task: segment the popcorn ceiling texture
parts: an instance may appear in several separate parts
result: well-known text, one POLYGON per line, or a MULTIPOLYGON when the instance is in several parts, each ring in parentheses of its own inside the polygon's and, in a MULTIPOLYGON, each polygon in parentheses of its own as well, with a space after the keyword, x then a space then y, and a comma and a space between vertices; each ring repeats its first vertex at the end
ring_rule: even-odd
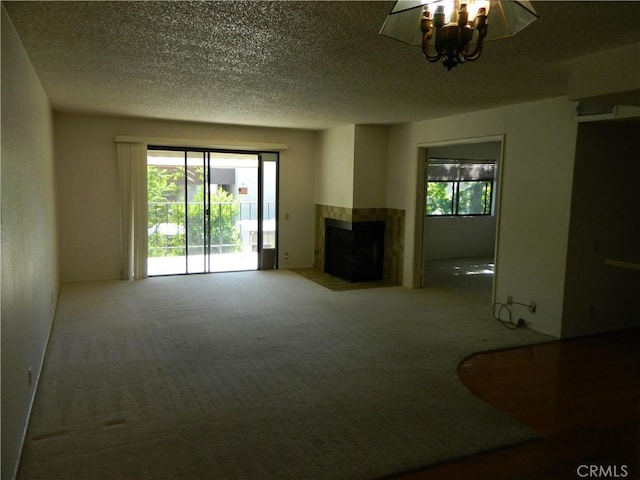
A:
POLYGON ((103 113, 206 122, 318 129, 347 124, 394 123, 439 117, 474 110, 566 94, 568 73, 565 59, 640 41, 635 21, 640 17, 640 2, 581 2, 580 8, 570 5, 576 2, 535 2, 541 19, 515 37, 488 44, 480 60, 448 72, 442 66, 426 64, 419 49, 377 34, 394 2, 273 1, 173 2, 120 1, 116 2, 3 2, 54 107, 58 110, 103 113), (615 23, 615 29, 603 28, 603 22, 615 23), (562 43, 550 36, 561 34, 562 43), (598 35, 584 35, 597 30, 598 35))

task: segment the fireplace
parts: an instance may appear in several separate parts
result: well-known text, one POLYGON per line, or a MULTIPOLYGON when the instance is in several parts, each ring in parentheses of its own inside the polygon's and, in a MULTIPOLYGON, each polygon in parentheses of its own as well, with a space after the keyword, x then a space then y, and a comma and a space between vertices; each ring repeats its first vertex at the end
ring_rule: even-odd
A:
POLYGON ((350 222, 325 218, 325 254, 324 271, 330 274, 351 282, 383 280, 384 258, 385 221, 370 221, 350 222))

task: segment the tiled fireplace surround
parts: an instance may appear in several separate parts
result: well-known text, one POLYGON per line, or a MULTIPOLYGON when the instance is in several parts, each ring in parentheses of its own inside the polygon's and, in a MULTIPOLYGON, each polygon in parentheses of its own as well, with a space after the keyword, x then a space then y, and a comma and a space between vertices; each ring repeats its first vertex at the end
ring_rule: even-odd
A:
POLYGON ((385 221, 385 245, 383 279, 393 285, 401 285, 403 280, 403 258, 405 210, 381 208, 349 208, 326 205, 315 204, 315 231, 314 268, 323 272, 325 255, 325 218, 329 218, 349 222, 378 221, 385 221))

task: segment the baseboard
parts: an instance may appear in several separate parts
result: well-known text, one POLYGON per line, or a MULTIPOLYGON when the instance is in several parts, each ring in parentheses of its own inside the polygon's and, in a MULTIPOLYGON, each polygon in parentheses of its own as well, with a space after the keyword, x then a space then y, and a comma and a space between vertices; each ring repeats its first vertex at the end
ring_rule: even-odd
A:
POLYGON ((279 269, 284 270, 289 270, 306 269, 310 269, 314 268, 312 264, 308 264, 310 265, 293 265, 285 267, 279 267, 279 269))
POLYGON ((71 279, 65 279, 61 280, 61 283, 70 283, 87 282, 108 281, 121 281, 119 280, 126 281, 119 277, 104 277, 102 278, 93 278, 71 279))

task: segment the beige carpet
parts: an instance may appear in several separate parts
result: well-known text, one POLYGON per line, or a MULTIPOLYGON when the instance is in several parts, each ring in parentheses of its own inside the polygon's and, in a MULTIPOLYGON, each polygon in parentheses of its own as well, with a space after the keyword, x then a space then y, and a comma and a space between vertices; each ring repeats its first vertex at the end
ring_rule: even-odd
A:
POLYGON ((525 344, 545 339, 524 330, 507 330, 488 317, 488 302, 467 301, 459 293, 433 289, 413 290, 397 287, 333 292, 286 270, 156 278, 133 282, 96 282, 64 284, 19 472, 21 479, 371 479, 534 438, 534 432, 471 395, 457 378, 457 364, 471 352, 525 344))

